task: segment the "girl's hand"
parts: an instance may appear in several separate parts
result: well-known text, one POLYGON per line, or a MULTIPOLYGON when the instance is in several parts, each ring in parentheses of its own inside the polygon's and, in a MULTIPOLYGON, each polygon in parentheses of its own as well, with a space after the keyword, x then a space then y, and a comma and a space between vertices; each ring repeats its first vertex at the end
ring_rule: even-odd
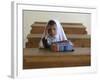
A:
POLYGON ((57 45, 55 44, 51 44, 51 50, 55 52, 57 51, 57 45))
POLYGON ((48 33, 47 27, 44 32, 44 36, 45 38, 48 33))

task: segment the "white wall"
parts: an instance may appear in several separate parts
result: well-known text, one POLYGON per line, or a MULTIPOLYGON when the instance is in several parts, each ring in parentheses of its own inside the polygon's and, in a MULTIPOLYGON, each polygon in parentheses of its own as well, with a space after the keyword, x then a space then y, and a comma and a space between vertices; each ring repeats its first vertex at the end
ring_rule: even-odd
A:
POLYGON ((24 11, 23 14, 24 12, 24 17, 23 15, 24 21, 24 45, 23 45, 25 48, 25 44, 27 41, 27 35, 30 33, 31 27, 30 25, 34 23, 36 21, 41 21, 46 22, 51 19, 53 18, 59 20, 61 22, 72 22, 79 23, 83 23, 84 26, 87 27, 88 34, 92 33, 91 32, 90 25, 90 16, 91 18, 90 14, 75 13, 67 13, 55 12, 51 12, 37 11, 24 11))

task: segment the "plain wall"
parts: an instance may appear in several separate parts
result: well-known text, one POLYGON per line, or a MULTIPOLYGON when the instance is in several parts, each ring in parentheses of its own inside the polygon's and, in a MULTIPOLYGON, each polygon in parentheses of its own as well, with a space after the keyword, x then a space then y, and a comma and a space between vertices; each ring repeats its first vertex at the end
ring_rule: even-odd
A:
POLYGON ((23 43, 24 41, 23 45, 25 49, 25 44, 28 40, 27 39, 27 35, 30 34, 31 26, 35 21, 46 22, 51 19, 56 19, 60 21, 61 22, 66 22, 77 23, 81 23, 85 26, 88 33, 88 34, 92 33, 89 31, 91 30, 90 27, 90 14, 76 13, 70 13, 58 12, 54 12, 40 11, 23 11, 23 16, 24 26, 23 24, 24 32, 24 39, 23 43))

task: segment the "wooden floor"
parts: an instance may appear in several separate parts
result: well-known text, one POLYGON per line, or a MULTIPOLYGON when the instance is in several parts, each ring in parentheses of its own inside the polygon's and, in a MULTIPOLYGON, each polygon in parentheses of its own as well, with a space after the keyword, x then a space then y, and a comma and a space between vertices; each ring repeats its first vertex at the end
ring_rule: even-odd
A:
POLYGON ((28 69, 43 68, 62 67, 70 67, 85 66, 90 66, 91 64, 91 59, 90 48, 75 48, 75 51, 73 52, 53 52, 49 50, 44 49, 32 48, 24 48, 23 51, 24 56, 23 59, 23 69, 28 69))

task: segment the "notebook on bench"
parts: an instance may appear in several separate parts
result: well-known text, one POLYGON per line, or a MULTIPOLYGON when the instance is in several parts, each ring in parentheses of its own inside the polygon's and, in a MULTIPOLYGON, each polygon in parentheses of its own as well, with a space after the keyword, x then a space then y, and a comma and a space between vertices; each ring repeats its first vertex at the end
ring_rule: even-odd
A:
POLYGON ((61 52, 74 51, 74 48, 71 42, 69 41, 61 41, 57 42, 53 42, 51 45, 51 50, 57 52, 61 52))

